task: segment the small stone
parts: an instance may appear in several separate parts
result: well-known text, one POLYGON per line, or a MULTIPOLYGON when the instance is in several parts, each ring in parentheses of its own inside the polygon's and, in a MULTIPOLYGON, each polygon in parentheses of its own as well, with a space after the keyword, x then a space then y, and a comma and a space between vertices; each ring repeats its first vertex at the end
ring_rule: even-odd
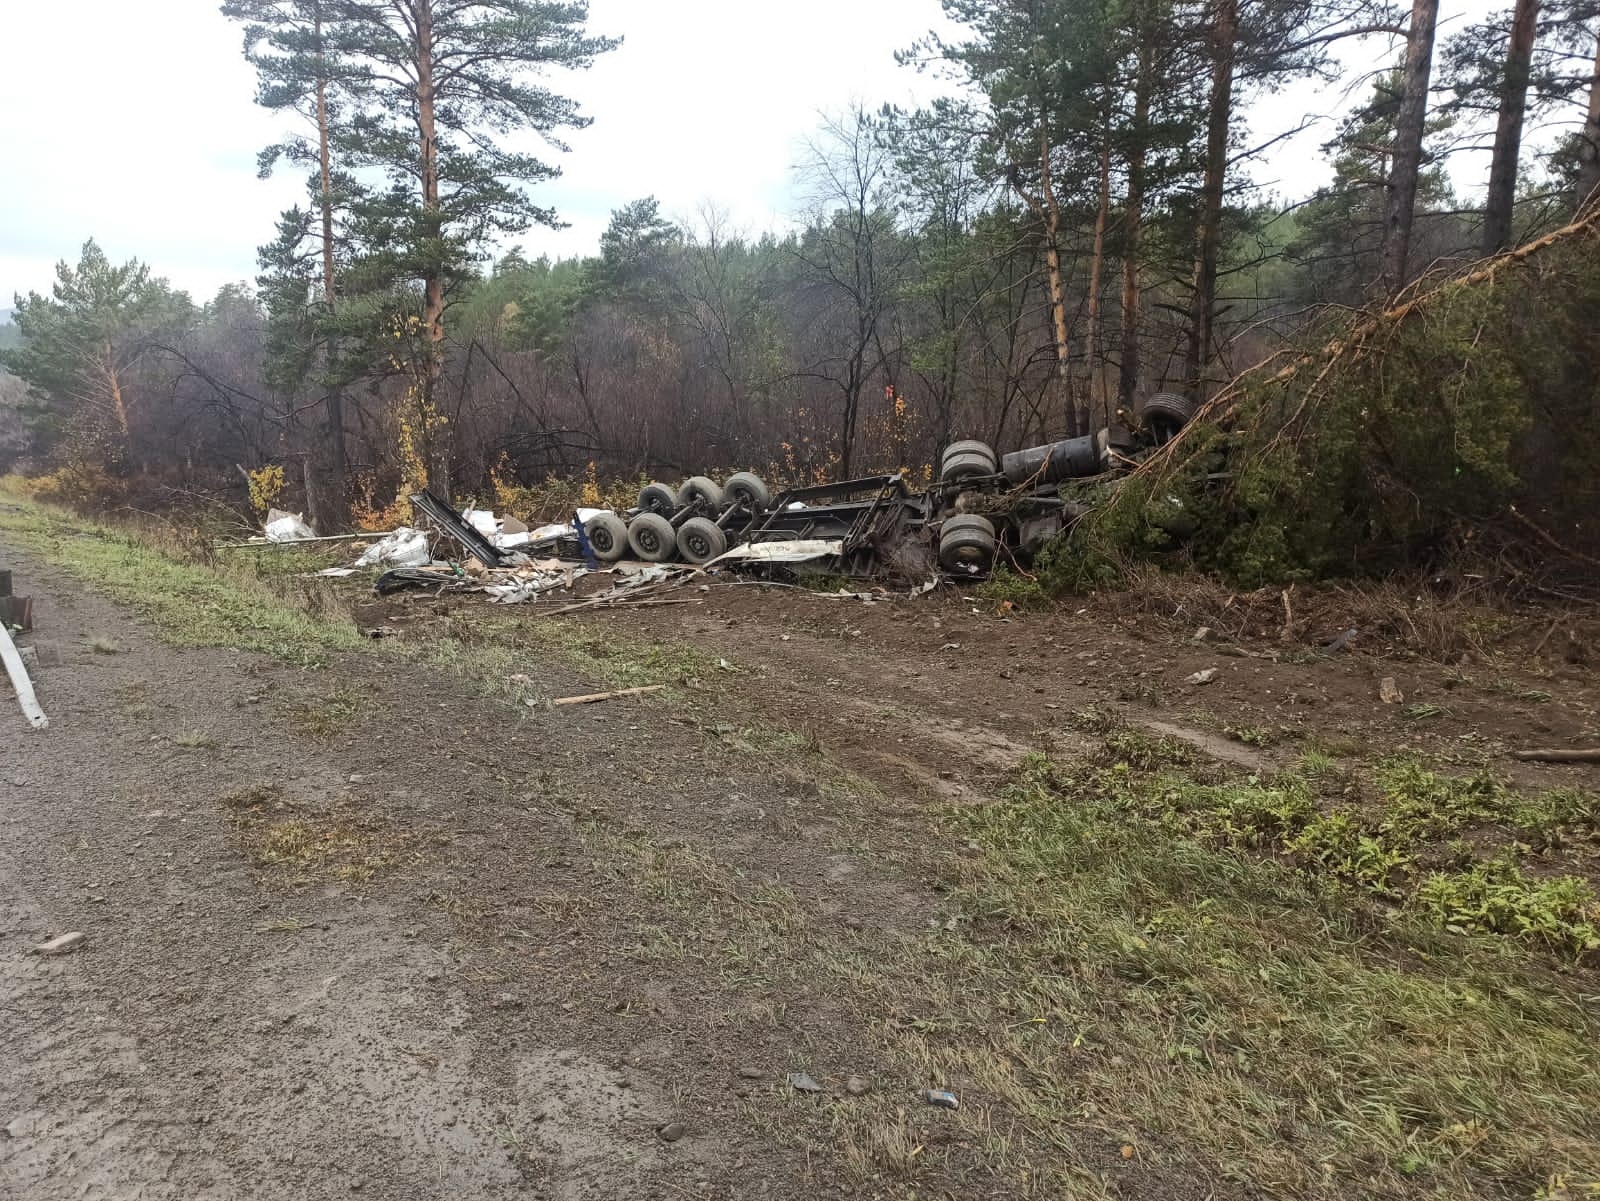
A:
POLYGON ((790 1073, 787 1078, 790 1085, 798 1091, 810 1093, 819 1093, 823 1091, 822 1086, 806 1073, 790 1073))
POLYGON ((1405 698, 1404 694, 1398 686, 1394 677, 1385 677, 1381 680, 1379 692, 1382 703, 1388 705, 1401 704, 1405 698))
POLYGON ((1220 673, 1218 668, 1207 668, 1188 677, 1185 682, 1191 685, 1200 686, 1207 685, 1215 681, 1220 673))
POLYGON ((924 1090, 923 1097, 927 1104, 936 1107, 954 1110, 959 1108, 960 1101, 955 1094, 947 1090, 935 1089, 924 1090))
POLYGON ((871 1092, 871 1082, 857 1075, 850 1075, 845 1084, 845 1092, 852 1096, 861 1096, 871 1092))
POLYGON ((32 948, 34 953, 44 955, 54 955, 63 954, 71 951, 83 943, 86 937, 85 933, 76 931, 65 933, 32 948))
POLYGON ((682 1122, 673 1122, 659 1128, 657 1134, 663 1141, 671 1143, 678 1141, 686 1135, 688 1129, 682 1122))
POLYGON ((738 1068, 738 1075, 742 1078, 752 1080, 759 1080, 765 1077, 765 1073, 762 1069, 749 1066, 738 1068))

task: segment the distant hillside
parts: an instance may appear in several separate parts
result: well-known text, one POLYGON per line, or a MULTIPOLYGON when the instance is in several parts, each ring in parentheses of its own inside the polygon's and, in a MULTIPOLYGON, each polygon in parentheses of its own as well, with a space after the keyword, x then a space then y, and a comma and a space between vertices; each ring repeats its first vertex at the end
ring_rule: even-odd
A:
POLYGON ((0 350, 14 348, 20 341, 20 332, 13 322, 14 310, 8 308, 0 310, 0 350))

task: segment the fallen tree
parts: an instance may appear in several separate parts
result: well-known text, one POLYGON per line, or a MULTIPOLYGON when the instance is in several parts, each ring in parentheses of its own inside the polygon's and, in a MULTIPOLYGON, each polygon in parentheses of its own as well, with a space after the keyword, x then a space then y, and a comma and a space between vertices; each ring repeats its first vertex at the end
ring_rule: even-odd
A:
POLYGON ((1128 558, 1180 558, 1244 586, 1420 569, 1576 598, 1600 592, 1600 336, 1592 316, 1600 302, 1600 207, 1561 229, 1455 277, 1420 284, 1391 308, 1325 323, 1315 344, 1265 361, 1236 378, 1206 403, 1181 435, 1141 466, 1052 553, 1045 571, 1065 586, 1110 584, 1128 558))

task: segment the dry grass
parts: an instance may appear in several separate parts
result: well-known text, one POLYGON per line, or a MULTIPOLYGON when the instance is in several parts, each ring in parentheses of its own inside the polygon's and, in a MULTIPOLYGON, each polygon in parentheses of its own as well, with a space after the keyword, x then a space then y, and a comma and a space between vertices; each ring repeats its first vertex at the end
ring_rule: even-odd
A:
POLYGON ((290 885, 303 885, 321 880, 370 881, 379 874, 418 864, 423 857, 430 839, 418 831, 401 829, 384 820, 369 804, 351 796, 341 796, 326 805, 314 805, 289 799, 274 786, 257 786, 220 797, 219 803, 227 812, 237 838, 249 858, 271 878, 290 885))
POLYGON ((369 695, 348 688, 340 687, 321 693, 288 698, 280 702, 280 708, 289 724, 298 732, 308 737, 325 740, 333 738, 344 731, 373 705, 369 695))
POLYGON ((1129 588, 1100 598, 1097 602, 1122 617, 1133 614, 1142 625, 1155 620, 1173 634, 1186 636, 1205 626, 1223 640, 1275 643, 1287 658, 1299 653, 1316 653, 1348 629, 1358 630, 1350 648, 1369 653, 1415 655, 1431 661, 1454 664, 1464 653, 1486 661, 1505 653, 1556 655, 1565 653, 1572 640, 1600 644, 1600 624, 1595 617, 1509 607, 1439 590, 1425 581, 1351 584, 1236 591, 1211 578, 1192 573, 1174 574, 1144 564, 1129 567, 1129 588), (1537 643, 1553 621, 1560 636, 1537 643))

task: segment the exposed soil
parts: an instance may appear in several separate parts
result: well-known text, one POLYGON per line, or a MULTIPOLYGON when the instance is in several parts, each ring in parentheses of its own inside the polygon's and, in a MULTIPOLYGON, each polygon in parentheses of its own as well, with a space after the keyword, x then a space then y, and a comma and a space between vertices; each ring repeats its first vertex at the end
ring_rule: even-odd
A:
MULTIPOLYGON (((922 1144, 953 1149, 922 1195, 1003 1196, 961 1152, 953 1116, 913 1101, 920 1081, 885 1060, 870 1020, 811 967, 817 954, 876 954, 940 920, 938 883, 920 869, 935 805, 982 802, 1030 750, 1079 739, 1073 715, 1098 704, 1252 769, 1290 760, 1311 737, 1374 752, 1410 743, 1437 753, 1597 741, 1596 685, 1582 669, 1403 663, 1354 652, 1290 663, 1278 647, 1193 645, 1172 626, 1094 611, 1017 615, 963 593, 879 605, 748 586, 684 592, 689 605, 573 615, 574 636, 684 641, 728 662, 683 702, 633 701, 517 712, 397 655, 346 655, 325 672, 302 672, 249 654, 174 648, 61 573, 7 551, 19 591, 32 593, 44 662, 35 677, 51 728, 30 732, 11 704, 0 706, 0 981, 0 1196, 23 1198, 557 1198, 903 1196, 903 1187, 849 1169, 848 1122, 907 1121, 922 1144), (1440 713, 1417 717, 1377 699, 1383 676, 1440 713), (88 936, 72 953, 42 958, 31 947, 67 930, 88 936), (789 1087, 786 1074, 805 1071, 827 1089, 817 1098, 789 1087), (875 792, 840 784, 836 764, 873 782, 875 792), (845 1095, 849 1075, 872 1081, 868 1097, 845 1095), (1214 667, 1215 683, 1184 683, 1214 667)), ((426 640, 485 602, 408 597, 363 606, 358 621, 426 640)), ((1119 1166, 1119 1196, 1202 1196, 1215 1186, 1119 1166)), ((592 692, 597 684, 548 654, 524 667, 543 697, 592 692)), ((1592 768, 1525 766, 1516 772, 1541 784, 1592 782, 1592 768)))

